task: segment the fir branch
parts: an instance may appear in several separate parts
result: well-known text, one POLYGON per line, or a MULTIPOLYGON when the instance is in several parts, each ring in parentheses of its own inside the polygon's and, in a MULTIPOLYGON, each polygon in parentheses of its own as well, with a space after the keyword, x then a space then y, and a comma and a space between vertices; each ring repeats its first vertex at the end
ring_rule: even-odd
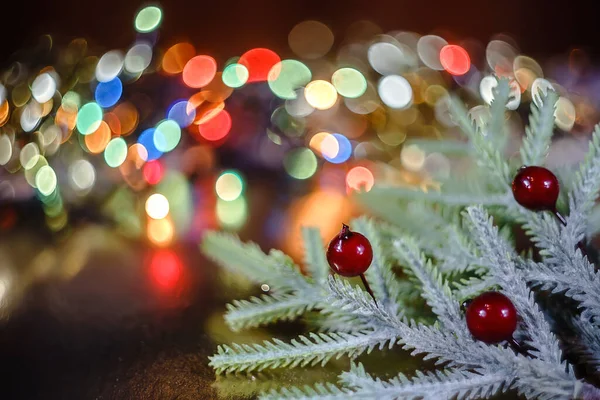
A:
MULTIPOLYGON (((357 398, 349 389, 342 389, 331 383, 326 383, 322 384, 317 384, 314 386, 305 386, 302 388, 294 387, 271 391, 259 397, 260 400, 282 400, 286 399, 291 400, 310 400, 314 399, 325 400, 343 400, 357 398)), ((359 398, 364 398, 364 396, 359 398)))
POLYGON ((305 264, 310 275, 315 282, 322 284, 326 283, 329 273, 329 267, 326 256, 322 237, 318 228, 312 227, 303 227, 302 232, 305 254, 305 264))
MULTIPOLYGON (((494 178, 494 183, 500 188, 507 192, 511 181, 510 170, 509 166, 502 154, 498 149, 498 144, 490 135, 484 136, 471 121, 461 100, 456 97, 452 97, 450 104, 450 111, 453 118, 459 125, 464 134, 469 138, 474 147, 475 155, 478 165, 482 167, 486 170, 488 175, 494 178)), ((501 80, 495 90, 495 102, 496 106, 492 108, 492 127, 490 130, 499 134, 498 130, 503 130, 504 112, 505 102, 503 107, 499 107, 503 98, 508 96, 502 96, 503 93, 508 93, 508 82, 505 80, 501 80)), ((479 203, 472 200, 469 204, 479 203)))
POLYGON ((454 295, 457 299, 462 300, 470 299, 487 290, 497 284, 493 278, 494 277, 486 276, 481 277, 472 277, 468 279, 469 280, 464 279, 454 284, 455 288, 453 292, 454 295))
POLYGON ((513 249, 498 233, 498 229, 493 226, 492 220, 486 212, 480 207, 468 207, 465 216, 468 220, 472 234, 481 252, 489 258, 492 264, 489 270, 490 274, 501 287, 514 304, 526 327, 530 338, 529 344, 536 349, 531 352, 543 361, 560 365, 562 356, 558 343, 542 313, 533 299, 533 295, 527 286, 525 278, 515 265, 514 261, 517 257, 513 249))
POLYGON ((503 206, 508 206, 513 198, 506 193, 502 194, 456 193, 452 192, 429 191, 427 192, 417 189, 393 186, 376 186, 371 189, 372 193, 366 196, 385 196, 386 201, 416 201, 436 203, 452 206, 464 206, 472 204, 477 204, 503 206))
POLYGON ((257 283, 267 283, 275 291, 287 292, 294 291, 312 293, 314 288, 301 273, 298 268, 289 257, 277 250, 272 250, 267 256, 255 243, 242 243, 236 235, 214 232, 208 232, 205 236, 201 246, 204 253, 211 259, 229 271, 242 275, 257 283))
POLYGON ((372 221, 364 217, 354 220, 351 224, 354 230, 362 234, 368 238, 373 250, 373 260, 369 268, 365 274, 378 302, 385 308, 394 314, 398 314, 399 305, 402 304, 401 297, 402 295, 400 283, 392 271, 392 266, 383 249, 381 234, 375 227, 372 221))
POLYGON ((578 358, 587 365, 593 368, 597 373, 600 372, 600 333, 597 326, 593 325, 589 320, 580 318, 578 319, 573 319, 571 323, 577 335, 569 341, 569 350, 578 355, 578 358))
POLYGON ((404 237, 399 237, 394 241, 394 245, 398 259, 408 267, 410 272, 418 279, 422 286, 422 296, 445 327, 451 330, 459 332, 466 333, 466 329, 461 317, 458 302, 454 299, 448 284, 443 279, 439 271, 432 265, 431 261, 426 259, 417 246, 411 239, 404 237))
POLYGON ((320 400, 327 399, 374 399, 387 400, 402 399, 439 400, 485 398, 507 389, 505 377, 501 374, 488 374, 484 376, 475 373, 463 371, 441 371, 424 373, 417 370, 414 378, 408 378, 403 373, 387 381, 375 378, 366 373, 362 364, 352 366, 351 370, 340 375, 340 382, 345 388, 338 388, 328 387, 324 391, 322 386, 304 389, 273 391, 260 399, 287 399, 291 400, 308 399, 320 400))
POLYGON ((554 112, 555 114, 556 103, 558 99, 558 94, 553 90, 548 90, 546 94, 541 93, 542 105, 539 109, 535 102, 531 102, 531 111, 528 125, 525 130, 526 134, 520 149, 521 158, 523 165, 542 165, 547 155, 551 141, 555 119, 554 112))
POLYGON ((225 315, 225 321, 230 328, 234 331, 256 327, 281 320, 290 320, 294 319, 308 311, 313 309, 319 305, 319 299, 294 293, 292 294, 284 294, 262 295, 260 298, 256 297, 252 297, 248 300, 237 300, 232 303, 227 305, 227 312, 225 315))
POLYGON ((209 365, 215 369, 217 373, 244 372, 259 371, 270 368, 290 368, 317 364, 324 365, 332 358, 339 358, 345 355, 353 358, 365 352, 369 353, 376 347, 381 349, 389 343, 393 344, 397 338, 394 332, 385 330, 367 331, 349 333, 309 333, 308 337, 302 335, 288 343, 275 338, 271 341, 265 341, 261 344, 244 344, 220 345, 217 350, 217 354, 211 356, 209 365))
POLYGON ((468 142, 451 139, 437 139, 407 138, 404 144, 405 146, 414 145, 418 146, 422 150, 427 153, 434 153, 434 152, 457 156, 468 156, 472 150, 470 145, 468 142))

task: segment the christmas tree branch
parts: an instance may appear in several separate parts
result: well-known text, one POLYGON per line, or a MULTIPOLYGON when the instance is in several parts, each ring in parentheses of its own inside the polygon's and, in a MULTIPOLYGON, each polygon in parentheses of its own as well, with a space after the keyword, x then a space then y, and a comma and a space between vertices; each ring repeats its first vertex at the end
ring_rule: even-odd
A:
POLYGON ((321 284, 325 284, 330 270, 326 257, 323 240, 318 228, 310 227, 302 227, 302 235, 305 253, 305 264, 308 272, 315 282, 321 284))
POLYGON ((426 192, 419 189, 408 188, 393 186, 388 187, 384 186, 378 186, 371 189, 369 196, 383 196, 390 201, 415 201, 437 203, 452 206, 464 206, 472 204, 481 204, 490 206, 494 205, 501 206, 507 206, 512 201, 512 197, 508 193, 500 194, 459 193, 450 192, 428 191, 426 192))
POLYGON ((318 298, 310 297, 296 293, 290 294, 275 294, 270 296, 264 295, 260 297, 252 297, 248 300, 237 300, 232 303, 227 305, 227 311, 225 315, 225 321, 230 328, 234 331, 250 328, 282 320, 291 320, 318 306, 318 298))
POLYGON ((291 291, 313 293, 314 289, 290 258, 278 250, 273 250, 266 256, 255 243, 242 243, 235 235, 214 232, 210 232, 205 235, 202 245, 202 251, 211 259, 227 270, 244 276, 257 283, 267 283, 275 291, 287 292, 291 291))
POLYGON ((558 94, 553 90, 548 90, 546 94, 540 93, 542 105, 539 108, 533 101, 531 104, 531 111, 528 125, 525 130, 526 134, 520 149, 521 158, 523 165, 543 165, 549 149, 551 141, 555 119, 554 112, 555 114, 556 103, 558 99, 558 94))

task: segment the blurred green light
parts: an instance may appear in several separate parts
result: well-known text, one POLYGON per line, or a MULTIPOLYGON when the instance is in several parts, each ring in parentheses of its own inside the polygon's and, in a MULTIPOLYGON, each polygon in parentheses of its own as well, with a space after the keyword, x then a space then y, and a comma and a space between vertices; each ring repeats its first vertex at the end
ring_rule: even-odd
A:
POLYGON ((240 229, 245 223, 248 216, 248 208, 246 200, 243 195, 232 201, 226 201, 218 198, 216 209, 216 214, 220 224, 224 229, 236 230, 240 229))
POLYGON ((81 99, 80 95, 76 92, 72 91, 67 91, 69 92, 65 93, 62 99, 62 106, 70 110, 78 110, 81 104, 81 99))
POLYGON ((54 192, 56 188, 57 184, 57 179, 56 174, 50 166, 46 165, 40 168, 36 174, 35 179, 35 183, 37 188, 42 195, 48 196, 54 192))
POLYGON ((119 137, 120 138, 114 138, 109 142, 104 151, 104 157, 107 165, 113 168, 119 167, 125 160, 127 156, 127 145, 124 139, 119 137))
POLYGON ((228 86, 234 88, 238 88, 244 85, 247 81, 249 76, 249 72, 246 66, 236 63, 228 65, 223 71, 222 76, 223 83, 228 86))
POLYGON ((137 15, 135 19, 135 28, 138 32, 143 33, 147 33, 152 31, 156 29, 160 24, 162 20, 162 13, 161 9, 155 6, 149 6, 140 10, 137 15))
POLYGON ((77 115, 77 119, 76 124, 78 131, 83 135, 87 135, 91 134, 96 131, 99 127, 102 121, 103 115, 102 109, 96 102, 91 102, 84 105, 79 111, 77 115))
POLYGON ((283 163, 284 163, 284 167, 287 173, 294 178, 302 180, 307 179, 314 175, 317 169, 317 159, 314 153, 310 149, 304 148, 300 148, 290 151, 285 157, 283 163))
POLYGON ((296 99, 297 97, 296 89, 303 87, 311 81, 312 77, 310 69, 304 64, 295 60, 288 59, 280 62, 273 66, 268 77, 268 84, 274 94, 282 99, 291 100, 296 99))
POLYGON ((363 95, 367 88, 367 81, 361 72, 353 68, 341 68, 332 74, 332 83, 336 90, 341 96, 349 98, 357 98, 363 95))
POLYGON ((179 143, 181 138, 181 129, 178 123, 173 120, 168 119, 159 123, 156 127, 155 132, 153 136, 153 141, 156 148, 160 151, 164 153, 172 151, 179 143))

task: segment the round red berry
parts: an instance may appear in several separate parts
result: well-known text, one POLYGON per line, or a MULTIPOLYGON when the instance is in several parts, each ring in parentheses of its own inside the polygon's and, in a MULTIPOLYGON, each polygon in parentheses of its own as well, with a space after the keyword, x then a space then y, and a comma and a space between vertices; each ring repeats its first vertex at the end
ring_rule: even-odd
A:
POLYGON ((373 253, 371 245, 368 239, 363 235, 357 232, 352 232, 347 225, 344 224, 339 234, 334 237, 330 242, 327 251, 327 260, 332 270, 337 274, 348 277, 354 277, 363 274, 369 267, 373 258, 373 253))
POLYGON ((501 293, 492 291, 483 293, 472 300, 468 305, 465 316, 468 329, 475 339, 491 344, 500 342, 511 339, 514 332, 517 326, 517 312, 513 304, 510 299, 501 293))
POLYGON ((512 183, 512 189, 515 200, 524 207, 534 211, 550 210, 551 211, 555 210, 556 204, 559 194, 559 182, 555 175, 549 170, 545 168, 536 166, 523 166, 517 173, 512 183))

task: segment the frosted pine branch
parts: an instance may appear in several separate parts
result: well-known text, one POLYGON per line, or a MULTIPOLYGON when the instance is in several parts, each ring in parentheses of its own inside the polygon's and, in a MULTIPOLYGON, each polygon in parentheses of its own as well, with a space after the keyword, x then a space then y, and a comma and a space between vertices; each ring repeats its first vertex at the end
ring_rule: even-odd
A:
POLYGON ((526 135, 524 139, 520 150, 521 158, 523 165, 542 165, 546 158, 550 146, 555 120, 554 116, 558 94, 553 90, 548 90, 546 94, 541 94, 541 99, 542 105, 540 109, 533 101, 531 104, 531 111, 529 120, 529 124, 525 131, 526 135))
POLYGON ((305 264, 310 275, 314 281, 321 284, 325 283, 329 274, 329 266, 327 261, 322 238, 319 229, 312 227, 303 227, 302 232, 305 254, 305 264))
POLYGON ((266 295, 260 297, 252 297, 248 300, 237 300, 227 306, 227 311, 225 315, 225 321, 232 330, 237 331, 262 325, 282 320, 291 320, 318 306, 319 295, 316 302, 314 297, 309 297, 296 293, 291 294, 275 294, 270 296, 266 295))

